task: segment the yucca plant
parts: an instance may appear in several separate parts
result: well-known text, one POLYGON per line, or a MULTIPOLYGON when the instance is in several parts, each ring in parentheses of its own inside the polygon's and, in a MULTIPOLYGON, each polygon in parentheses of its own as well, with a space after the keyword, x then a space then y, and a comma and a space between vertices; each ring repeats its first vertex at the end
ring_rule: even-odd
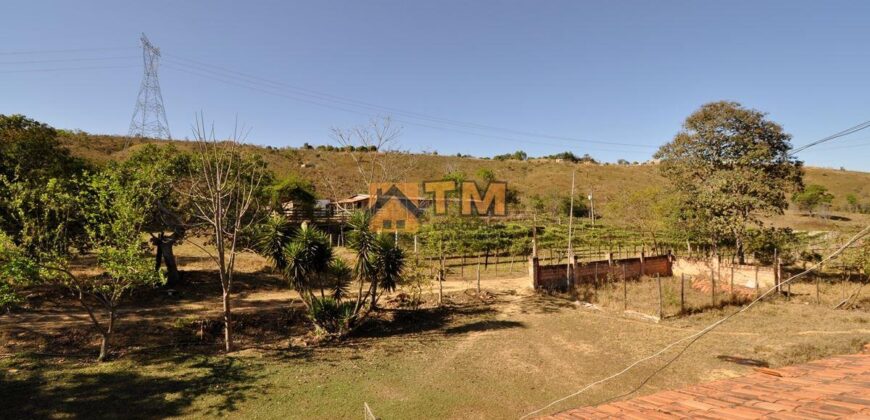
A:
MULTIPOLYGON (((404 252, 396 243, 394 238, 389 235, 379 235, 376 242, 374 257, 374 264, 376 271, 378 283, 382 291, 394 291, 402 279, 402 276, 405 265, 405 256, 404 252)), ((377 301, 377 296, 373 296, 372 305, 374 307, 377 301)))
POLYGON ((294 235, 289 243, 284 246, 283 257, 286 262, 283 272, 285 277, 300 294, 308 304, 313 297, 313 290, 321 286, 321 279, 326 273, 333 259, 333 251, 328 236, 323 232, 315 228, 303 225, 294 235))

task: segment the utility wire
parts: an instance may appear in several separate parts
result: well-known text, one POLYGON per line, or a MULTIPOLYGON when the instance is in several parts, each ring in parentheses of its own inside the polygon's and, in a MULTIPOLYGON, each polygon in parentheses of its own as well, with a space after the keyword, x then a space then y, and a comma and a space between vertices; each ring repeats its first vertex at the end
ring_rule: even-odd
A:
POLYGON ((123 50, 139 49, 139 47, 134 47, 114 47, 92 48, 69 49, 53 50, 31 50, 9 51, 0 51, 0 55, 28 55, 51 54, 62 53, 79 52, 100 51, 123 50))
POLYGON ((98 61, 112 60, 121 59, 130 59, 137 58, 141 59, 141 56, 118 56, 114 57, 104 57, 82 58, 73 58, 57 59, 39 60, 17 61, 10 61, 0 62, 0 65, 34 64, 39 63, 64 62, 98 61))
MULTIPOLYGON (((622 370, 612 375, 589 384, 575 392, 555 400, 540 408, 525 414, 520 419, 527 418, 568 399, 578 396, 594 386, 608 382, 626 373, 641 363, 655 358, 681 343, 688 341, 688 343, 674 358, 667 362, 666 366, 670 364, 700 338, 730 319, 746 311, 776 290, 776 285, 745 306, 713 323, 701 330, 671 343, 649 356, 644 357, 632 363, 622 370)), ((869 224, 834 252, 804 271, 795 275, 780 283, 780 287, 811 272, 816 268, 834 258, 870 232, 869 224)), ((662 367, 645 379, 642 384, 647 382, 651 377, 663 369, 662 367)))
POLYGON ((854 133, 865 129, 870 127, 870 120, 869 120, 862 123, 839 132, 823 138, 812 142, 805 145, 792 150, 789 155, 794 155, 817 145, 854 133))
MULTIPOLYGON (((164 62, 163 66, 167 68, 232 85, 271 95, 324 107, 367 116, 371 115, 366 112, 342 106, 301 97, 278 91, 273 88, 264 86, 257 83, 223 75, 217 76, 198 69, 194 69, 176 66, 179 63, 168 63, 164 62)), ((405 124, 433 129, 507 141, 522 144, 535 144, 566 148, 573 147, 563 144, 552 143, 479 133, 447 127, 438 126, 405 119, 394 119, 394 121, 405 124)), ((624 150, 590 147, 586 150, 597 151, 628 152, 624 150)))
POLYGON ((116 69, 120 68, 124 68, 141 67, 141 65, 118 65, 116 66, 100 66, 78 67, 49 68, 29 69, 7 70, 0 70, 0 73, 27 73, 50 72, 64 71, 87 70, 116 69))
POLYGON ((227 73, 256 81, 292 90, 297 94, 333 102, 343 103, 344 105, 360 107, 382 111, 386 111, 411 118, 426 120, 430 122, 462 127, 469 129, 495 131, 523 136, 581 143, 597 144, 644 148, 655 148, 657 147, 644 144, 615 142, 584 139, 529 132, 494 126, 433 116, 421 113, 404 110, 392 107, 388 107, 354 99, 316 91, 280 82, 194 60, 189 59, 168 53, 163 54, 176 64, 215 74, 219 72, 227 73))

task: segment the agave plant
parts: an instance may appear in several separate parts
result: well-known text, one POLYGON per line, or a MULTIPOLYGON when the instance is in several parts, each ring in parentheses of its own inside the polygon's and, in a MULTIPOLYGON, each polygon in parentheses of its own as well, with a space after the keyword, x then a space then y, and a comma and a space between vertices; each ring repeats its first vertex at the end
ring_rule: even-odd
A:
POLYGON ((405 256, 404 252, 396 243, 394 238, 388 235, 379 235, 376 245, 376 251, 374 257, 374 262, 377 272, 378 283, 382 290, 390 291, 394 291, 401 281, 403 272, 405 265, 405 256))
POLYGON ((284 246, 283 257, 286 262, 283 272, 285 277, 308 303, 313 297, 313 290, 321 285, 321 278, 326 272, 333 260, 333 251, 328 236, 318 229, 303 225, 296 233, 288 244, 284 246))
MULTIPOLYGON (((369 294, 376 294, 377 280, 377 271, 374 262, 374 257, 377 245, 377 240, 376 235, 370 228, 372 217, 371 213, 367 211, 361 210, 353 213, 350 218, 348 223, 351 229, 348 238, 348 246, 356 252, 356 261, 353 272, 359 283, 359 288, 354 312, 357 313, 362 309, 366 296, 363 292, 364 282, 370 282, 369 294)), ((373 297, 372 304, 376 303, 373 297)))
POLYGON ((284 247, 289 243, 293 236, 295 230, 294 225, 289 222, 285 217, 277 214, 272 214, 259 228, 256 244, 258 252, 272 262, 280 271, 286 268, 287 262, 284 256, 284 247))

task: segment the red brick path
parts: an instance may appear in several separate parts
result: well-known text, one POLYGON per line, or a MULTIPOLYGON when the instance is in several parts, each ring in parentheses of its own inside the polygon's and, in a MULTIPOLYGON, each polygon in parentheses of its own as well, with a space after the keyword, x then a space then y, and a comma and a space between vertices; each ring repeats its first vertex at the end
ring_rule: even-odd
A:
POLYGON ((870 343, 863 354, 839 356, 795 366, 764 370, 768 373, 755 373, 748 376, 710 382, 677 390, 661 392, 629 400, 592 407, 586 407, 566 411, 547 418, 552 419, 590 419, 609 418, 632 419, 661 419, 684 418, 711 419, 752 419, 759 418, 782 419, 834 419, 839 418, 870 419, 870 343))

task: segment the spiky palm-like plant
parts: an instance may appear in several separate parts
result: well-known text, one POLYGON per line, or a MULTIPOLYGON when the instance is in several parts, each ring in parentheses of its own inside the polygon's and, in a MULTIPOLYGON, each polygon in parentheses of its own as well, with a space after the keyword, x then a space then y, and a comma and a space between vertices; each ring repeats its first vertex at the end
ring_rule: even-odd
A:
MULTIPOLYGON (((390 291, 394 291, 401 280, 405 265, 405 256, 404 252, 396 243, 394 238, 389 235, 379 235, 377 239, 374 257, 374 263, 377 273, 378 283, 382 290, 390 291)), ((376 297, 373 301, 377 301, 376 297)))
POLYGON ((295 232, 295 226, 284 217, 277 214, 272 214, 259 228, 256 241, 257 249, 259 253, 268 259, 280 270, 284 270, 287 264, 284 254, 284 248, 292 239, 295 232))
POLYGON ((286 265, 283 271, 285 276, 308 304, 313 297, 313 289, 319 286, 321 276, 324 275, 333 259, 332 248, 327 235, 323 232, 315 228, 303 225, 286 245, 283 250, 283 257, 286 261, 286 265))
POLYGON ((376 234, 372 231, 370 227, 372 216, 370 212, 363 210, 353 212, 348 223, 351 229, 348 239, 349 247, 355 251, 356 255, 356 262, 354 266, 354 275, 359 283, 359 288, 354 313, 358 314, 361 310, 367 297, 363 292, 365 282, 370 282, 369 294, 376 293, 377 281, 377 271, 374 262, 375 249, 377 246, 377 241, 376 234))

